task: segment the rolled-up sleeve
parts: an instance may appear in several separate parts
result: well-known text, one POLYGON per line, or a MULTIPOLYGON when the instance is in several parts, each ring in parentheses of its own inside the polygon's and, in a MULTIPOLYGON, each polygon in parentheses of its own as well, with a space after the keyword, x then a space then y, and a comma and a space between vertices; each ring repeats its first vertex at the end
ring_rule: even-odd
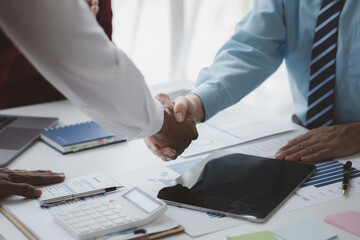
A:
POLYGON ((275 71, 280 65, 284 56, 286 37, 286 32, 283 13, 283 4, 281 0, 255 0, 253 8, 249 14, 237 25, 236 32, 226 44, 219 51, 212 65, 208 68, 203 69, 200 73, 196 85, 196 89, 192 92, 199 96, 203 103, 206 121, 220 111, 236 103, 257 87, 275 71))
POLYGON ((159 131, 163 123, 163 106, 152 97, 141 73, 130 59, 108 39, 102 28, 97 23, 84 0, 34 0, 30 2, 25 0, 12 0, 10 1, 0 1, 0 27, 42 75, 75 105, 108 130, 121 137, 129 139, 149 136, 159 131))

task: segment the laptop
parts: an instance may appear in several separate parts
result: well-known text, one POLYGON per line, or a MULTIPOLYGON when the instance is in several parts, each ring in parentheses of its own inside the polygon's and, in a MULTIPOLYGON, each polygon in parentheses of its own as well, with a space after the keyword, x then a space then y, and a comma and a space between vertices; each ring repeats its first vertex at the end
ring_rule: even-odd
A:
POLYGON ((0 167, 4 167, 8 164, 33 143, 33 142, 39 138, 41 129, 52 127, 58 122, 58 118, 33 117, 23 116, 0 115, 0 167))
POLYGON ((177 185, 163 188, 158 192, 158 197, 171 205, 207 212, 215 215, 235 217, 255 222, 265 222, 296 190, 300 186, 313 174, 316 169, 314 165, 291 162, 280 160, 248 155, 238 153, 232 154, 222 151, 218 151, 210 155, 195 165, 176 180, 177 185))

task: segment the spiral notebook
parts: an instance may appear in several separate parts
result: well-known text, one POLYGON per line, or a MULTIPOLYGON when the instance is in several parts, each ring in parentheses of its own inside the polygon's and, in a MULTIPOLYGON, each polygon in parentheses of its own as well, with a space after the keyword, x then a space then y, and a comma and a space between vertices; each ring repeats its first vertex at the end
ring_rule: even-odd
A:
POLYGON ((93 148, 125 141, 125 140, 114 135, 108 132, 95 122, 93 121, 92 121, 61 127, 45 129, 41 131, 41 140, 51 147, 63 154, 72 153, 93 148))

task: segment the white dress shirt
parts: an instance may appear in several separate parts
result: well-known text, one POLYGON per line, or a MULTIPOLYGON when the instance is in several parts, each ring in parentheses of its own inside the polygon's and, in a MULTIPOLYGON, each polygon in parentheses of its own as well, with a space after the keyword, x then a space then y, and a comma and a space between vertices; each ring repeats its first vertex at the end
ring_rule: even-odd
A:
POLYGON ((149 136, 158 132, 162 128, 164 113, 162 105, 152 97, 142 75, 130 59, 108 39, 102 28, 97 23, 84 0, 5 0, 0 2, 0 28, 15 44, 41 74, 76 106, 101 125, 114 134, 129 139, 149 136))

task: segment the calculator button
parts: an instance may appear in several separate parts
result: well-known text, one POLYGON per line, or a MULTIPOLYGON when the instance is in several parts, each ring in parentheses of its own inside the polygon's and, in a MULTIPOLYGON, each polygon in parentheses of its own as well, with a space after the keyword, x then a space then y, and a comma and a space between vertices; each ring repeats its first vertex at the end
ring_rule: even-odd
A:
POLYGON ((139 216, 135 215, 131 217, 135 220, 139 220, 141 218, 139 216))
POLYGON ((73 218, 71 215, 68 214, 66 215, 61 216, 62 219, 65 220, 65 221, 73 218))
POLYGON ((103 222, 107 221, 108 220, 104 217, 99 217, 101 218, 96 218, 95 220, 100 223, 103 222))
POLYGON ((78 213, 74 214, 75 217, 79 218, 85 216, 83 213, 78 213))
POLYGON ((110 209, 114 209, 117 208, 113 205, 108 205, 107 208, 110 209))
POLYGON ((103 216, 108 216, 114 214, 109 210, 105 210, 107 211, 101 212, 103 216))
POLYGON ((98 212, 102 212, 107 211, 107 210, 108 209, 103 206, 100 207, 96 209, 98 212))
POLYGON ((116 208, 112 211, 115 213, 121 213, 121 210, 118 208, 116 208))
POLYGON ((94 213, 96 214, 92 214, 91 216, 94 220, 95 219, 102 217, 102 215, 98 213, 94 213))
POLYGON ((123 219, 127 222, 132 222, 133 221, 132 218, 128 217, 126 217, 123 219))
POLYGON ((79 210, 86 211, 92 209, 88 206, 83 206, 79 208, 81 209, 79 210))
POLYGON ((90 232, 90 229, 86 227, 81 228, 77 229, 79 231, 77 232, 84 233, 90 232))
POLYGON ((113 225, 112 222, 108 221, 104 222, 102 222, 101 225, 105 227, 109 227, 113 225))
POLYGON ((76 219, 72 218, 70 220, 69 218, 66 222, 71 225, 75 223, 80 222, 76 219))
POLYGON ((63 216, 68 214, 68 212, 66 211, 60 211, 56 213, 58 216, 63 216))
POLYGON ((85 223, 79 222, 71 225, 74 226, 72 227, 79 229, 77 228, 82 228, 87 226, 87 224, 85 223))
POLYGON ((119 218, 117 215, 112 214, 112 215, 107 216, 108 219, 113 220, 119 218))
POLYGON ((108 206, 112 204, 108 202, 103 202, 104 207, 105 206, 108 206))
POLYGON ((124 217, 125 217, 127 216, 123 213, 121 211, 118 215, 123 218, 124 217))
POLYGON ((99 208, 103 206, 99 203, 95 203, 91 205, 93 208, 99 208))
POLYGON ((90 221, 90 218, 86 216, 82 216, 84 217, 80 217, 79 220, 79 221, 84 222, 88 221, 89 219, 90 221))
POLYGON ((100 230, 102 227, 99 225, 92 225, 91 224, 90 229, 95 230, 100 230))
POLYGON ((125 221, 123 219, 119 218, 116 219, 115 220, 114 218, 113 223, 118 225, 119 224, 123 224, 125 221))
POLYGON ((81 212, 77 209, 72 209, 68 211, 72 214, 80 213, 81 212))
POLYGON ((90 209, 86 211, 83 211, 88 215, 92 215, 98 213, 92 209, 90 209))

